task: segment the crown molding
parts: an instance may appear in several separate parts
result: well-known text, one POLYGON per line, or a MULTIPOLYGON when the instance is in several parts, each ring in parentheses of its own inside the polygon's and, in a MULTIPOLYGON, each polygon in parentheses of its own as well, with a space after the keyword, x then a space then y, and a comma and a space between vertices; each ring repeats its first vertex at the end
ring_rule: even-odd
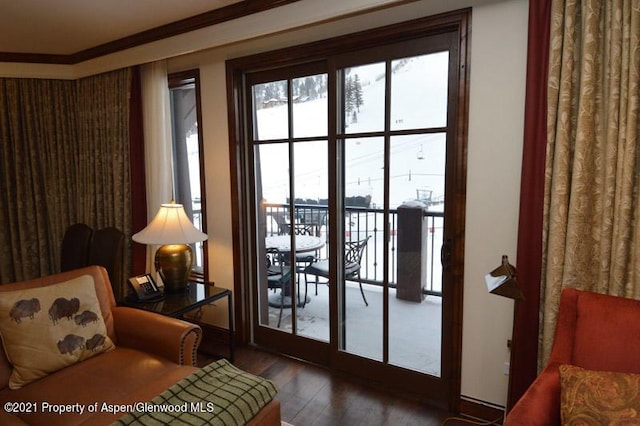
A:
POLYGON ((0 62, 21 63, 31 63, 59 65, 73 65, 128 49, 218 24, 286 5, 301 0, 247 0, 177 21, 116 40, 71 54, 65 55, 56 54, 0 52, 0 62))

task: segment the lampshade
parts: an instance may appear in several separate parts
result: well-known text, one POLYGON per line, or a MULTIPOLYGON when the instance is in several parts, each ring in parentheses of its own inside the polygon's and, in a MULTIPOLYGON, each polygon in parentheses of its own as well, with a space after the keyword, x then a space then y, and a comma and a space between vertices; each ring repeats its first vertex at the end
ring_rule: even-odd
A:
POLYGON ((161 245, 155 253, 155 266, 164 284, 166 292, 182 292, 188 290, 188 281, 193 263, 194 257, 192 248, 188 244, 206 240, 208 236, 197 229, 187 217, 182 205, 173 203, 167 204, 162 204, 154 219, 141 231, 133 235, 132 239, 139 243, 161 245))
POLYGON ((208 236, 196 228, 188 218, 182 204, 169 203, 171 204, 162 204, 158 212, 152 221, 142 230, 132 236, 133 240, 139 243, 146 244, 155 244, 159 245, 170 244, 186 244, 198 242, 206 240, 208 236))

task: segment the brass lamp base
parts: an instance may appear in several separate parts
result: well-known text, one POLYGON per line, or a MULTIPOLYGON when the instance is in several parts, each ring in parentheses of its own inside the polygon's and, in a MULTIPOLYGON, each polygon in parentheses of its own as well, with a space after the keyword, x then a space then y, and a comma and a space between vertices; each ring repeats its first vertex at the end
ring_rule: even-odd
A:
POLYGON ((165 286, 165 292, 170 293, 176 293, 188 291, 188 280, 192 267, 194 258, 192 249, 189 245, 183 244, 170 244, 162 245, 157 251, 155 257, 155 268, 159 273, 165 286))

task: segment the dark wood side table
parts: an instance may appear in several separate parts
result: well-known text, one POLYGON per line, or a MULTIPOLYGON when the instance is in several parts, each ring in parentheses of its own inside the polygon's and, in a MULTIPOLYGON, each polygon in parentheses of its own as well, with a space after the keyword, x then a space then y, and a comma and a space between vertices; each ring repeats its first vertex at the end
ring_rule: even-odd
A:
POLYGON ((205 283, 189 282, 188 291, 181 293, 167 293, 162 300, 150 302, 142 302, 130 297, 124 298, 118 301, 119 305, 148 311, 171 317, 182 319, 184 314, 205 305, 221 299, 227 297, 228 304, 229 344, 229 361, 233 363, 235 352, 233 318, 233 309, 232 292, 225 288, 215 287, 213 283, 205 283))

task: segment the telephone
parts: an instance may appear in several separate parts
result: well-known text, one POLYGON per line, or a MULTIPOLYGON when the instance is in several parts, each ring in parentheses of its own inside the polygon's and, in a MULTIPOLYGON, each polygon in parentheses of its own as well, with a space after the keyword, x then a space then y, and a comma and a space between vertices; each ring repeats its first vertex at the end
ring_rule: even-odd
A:
POLYGON ((150 274, 146 274, 142 275, 129 278, 128 282, 133 289, 136 297, 141 302, 161 300, 164 296, 163 289, 158 286, 150 274))

